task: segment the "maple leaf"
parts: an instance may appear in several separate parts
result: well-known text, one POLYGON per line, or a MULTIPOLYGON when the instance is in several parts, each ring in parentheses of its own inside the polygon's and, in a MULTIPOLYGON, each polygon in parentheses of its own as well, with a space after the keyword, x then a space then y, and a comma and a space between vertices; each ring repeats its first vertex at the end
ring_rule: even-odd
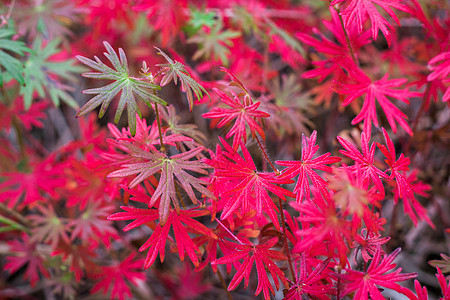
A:
POLYGON ((374 156, 376 148, 376 144, 373 142, 369 149, 370 134, 363 132, 361 134, 361 148, 362 152, 358 151, 355 145, 350 142, 339 136, 337 138, 339 142, 344 148, 346 150, 339 150, 340 153, 354 160, 359 166, 359 172, 362 176, 365 182, 365 188, 367 188, 372 181, 379 192, 384 196, 385 192, 383 184, 380 177, 385 179, 389 176, 384 172, 375 166, 374 156))
POLYGON ((448 300, 450 297, 450 280, 447 284, 446 278, 443 274, 441 270, 437 266, 437 271, 436 278, 438 279, 439 285, 440 285, 443 297, 439 300, 448 300))
POLYGON ((194 79, 191 76, 184 65, 178 61, 173 60, 159 48, 155 47, 159 52, 157 53, 163 56, 167 60, 168 64, 158 64, 157 66, 161 67, 161 71, 163 75, 163 77, 160 82, 160 85, 163 86, 167 85, 172 80, 176 85, 179 78, 181 83, 182 89, 186 93, 188 100, 190 111, 192 111, 194 104, 194 95, 199 100, 203 98, 203 94, 209 95, 205 88, 201 85, 194 79))
POLYGON ((166 110, 161 110, 161 115, 163 116, 163 120, 167 123, 168 128, 166 129, 173 134, 178 134, 189 137, 193 139, 198 143, 202 143, 206 140, 206 136, 199 130, 197 125, 193 124, 181 124, 180 117, 177 113, 173 105, 168 105, 166 110))
MULTIPOLYGON (((117 140, 110 140, 109 142, 114 146, 126 152, 131 152, 127 147, 127 145, 131 144, 141 148, 149 148, 156 151, 155 145, 160 145, 160 128, 158 128, 158 122, 156 119, 151 125, 147 125, 147 120, 136 115, 136 132, 134 136, 132 134, 130 128, 124 128, 120 131, 113 124, 108 124, 108 128, 115 138, 117 140)), ((188 142, 193 140, 186 136, 177 133, 167 134, 167 129, 161 128, 163 144, 167 146, 176 146, 178 142, 188 142)))
POLYGON ((72 227, 71 238, 72 243, 77 238, 83 241, 101 240, 108 248, 110 245, 110 239, 115 238, 119 238, 115 229, 111 226, 111 222, 107 221, 106 219, 113 207, 102 205, 97 202, 90 202, 80 215, 75 219, 68 223, 68 226, 72 227))
POLYGON ((214 196, 205 186, 207 183, 191 175, 186 171, 191 171, 203 174, 209 173, 205 170, 206 164, 197 160, 191 161, 190 159, 198 155, 203 149, 203 147, 199 147, 186 152, 169 157, 159 152, 148 152, 134 146, 134 152, 130 155, 143 161, 123 165, 121 169, 110 173, 107 177, 122 177, 139 174, 128 186, 132 188, 147 178, 161 171, 161 175, 158 186, 153 195, 149 204, 151 208, 159 199, 160 222, 165 223, 170 213, 170 203, 172 203, 178 212, 180 210, 179 201, 175 184, 180 185, 185 191, 195 205, 197 201, 193 188, 200 192, 208 197, 214 198, 214 196))
MULTIPOLYGON (((353 254, 353 260, 356 266, 357 263, 356 258, 359 251, 361 251, 361 254, 364 261, 367 262, 372 259, 375 253, 381 246, 389 241, 391 237, 381 237, 381 235, 371 231, 368 232, 366 228, 361 229, 361 233, 354 236, 355 240, 354 247, 356 248, 353 254)), ((383 255, 384 255, 384 251, 381 250, 383 255)))
POLYGON ((332 40, 318 30, 317 28, 313 28, 313 33, 318 37, 316 38, 304 33, 297 33, 296 36, 303 42, 314 48, 319 52, 328 58, 322 61, 313 61, 312 64, 318 68, 307 71, 302 74, 302 78, 311 78, 319 76, 318 82, 320 82, 330 75, 335 78, 342 77, 344 68, 348 73, 352 75, 357 67, 353 59, 357 57, 359 49, 370 42, 370 33, 367 31, 361 33, 356 30, 354 26, 348 27, 345 31, 342 28, 339 17, 335 9, 330 6, 330 13, 332 17, 332 21, 323 21, 324 25, 333 36, 332 40), (347 38, 351 46, 351 49, 348 48, 347 38), (353 51, 354 58, 350 55, 353 51))
POLYGON ((335 0, 330 3, 331 6, 344 2, 344 9, 339 13, 343 16, 345 27, 348 28, 354 24, 356 24, 359 33, 363 32, 364 24, 369 19, 371 23, 372 38, 376 40, 378 36, 378 32, 380 29, 390 46, 391 43, 391 36, 389 30, 393 30, 392 26, 380 13, 374 4, 376 4, 382 8, 395 20, 398 25, 400 25, 399 20, 393 11, 392 8, 407 12, 410 12, 410 8, 400 2, 403 0, 335 0))
POLYGON ((133 4, 133 9, 137 11, 145 11, 148 19, 154 27, 155 32, 161 32, 161 41, 163 46, 170 44, 181 30, 182 27, 186 20, 186 16, 185 11, 188 9, 187 0, 154 0, 150 1, 144 0, 140 0, 135 4, 133 4))
POLYGON ((30 163, 26 170, 10 172, 0 173, 0 176, 5 179, 0 184, 0 201, 7 202, 8 207, 12 208, 13 207, 20 203, 18 208, 21 209, 35 202, 45 200, 42 191, 54 198, 58 198, 57 188, 65 185, 66 181, 63 175, 63 168, 55 160, 55 155, 50 155, 45 161, 30 163))
MULTIPOLYGON (((10 54, 4 51, 12 52, 17 55, 23 56, 25 52, 29 52, 30 50, 25 44, 24 42, 20 41, 13 40, 12 38, 15 34, 15 30, 6 26, 0 28, 0 67, 5 69, 8 73, 22 85, 26 84, 22 75, 23 68, 23 64, 18 59, 14 57, 10 54)), ((4 85, 3 84, 3 78, 2 73, 0 68, 0 86, 4 85)))
POLYGON ((310 193, 309 178, 314 186, 321 191, 323 195, 329 195, 329 194, 326 188, 328 183, 318 174, 313 170, 321 170, 327 172, 331 172, 332 168, 325 165, 335 163, 340 161, 340 158, 332 156, 329 152, 313 159, 313 157, 320 146, 316 145, 317 132, 314 130, 309 139, 304 135, 302 135, 302 140, 301 161, 276 161, 277 165, 286 166, 288 167, 282 171, 281 178, 288 178, 290 179, 298 175, 299 177, 294 188, 297 203, 301 201, 305 198, 309 201, 310 199, 310 193))
POLYGON ((377 143, 379 148, 386 157, 385 161, 390 168, 391 174, 389 179, 395 179, 396 187, 396 195, 399 195, 395 198, 396 202, 399 198, 403 199, 404 210, 407 215, 408 213, 415 226, 418 222, 418 217, 425 220, 430 226, 434 228, 433 224, 426 214, 426 210, 415 198, 413 189, 409 180, 414 178, 410 177, 406 177, 405 172, 409 170, 410 159, 401 153, 398 159, 396 157, 395 147, 386 130, 383 127, 383 134, 386 142, 386 146, 377 143))
POLYGON ((211 27, 216 23, 216 13, 212 11, 207 11, 199 9, 194 8, 196 7, 192 7, 188 10, 190 10, 190 18, 188 23, 192 28, 195 31, 199 30, 202 26, 211 27))
POLYGON ((93 41, 98 42, 99 37, 104 36, 111 36, 120 28, 126 28, 131 33, 132 30, 137 30, 134 28, 134 22, 137 17, 130 8, 130 4, 128 0, 116 0, 105 5, 105 3, 101 1, 91 0, 78 0, 78 7, 84 10, 84 17, 86 24, 91 29, 89 34, 93 41))
POLYGON ((352 223, 342 216, 337 209, 333 200, 323 198, 319 191, 315 191, 315 198, 301 203, 291 203, 292 207, 298 211, 301 215, 297 218, 301 223, 303 227, 294 233, 299 237, 298 241, 294 246, 293 251, 301 253, 312 249, 316 250, 321 248, 326 251, 328 256, 332 257, 336 256, 336 251, 340 261, 340 265, 343 266, 347 263, 347 258, 348 246, 353 239, 354 231, 352 223))
POLYGON ((268 33, 271 41, 269 45, 269 52, 276 52, 280 53, 282 59, 286 62, 293 68, 298 68, 299 64, 305 62, 304 58, 306 55, 305 51, 301 44, 290 34, 277 25, 268 18, 265 18, 264 22, 265 21, 270 29, 268 33))
POLYGON ((4 105, 3 103, 0 103, 0 128, 5 128, 8 132, 12 126, 15 119, 17 119, 23 125, 26 130, 31 130, 33 126, 40 128, 44 126, 42 122, 46 117, 46 114, 43 112, 48 108, 48 103, 44 101, 32 103, 31 107, 27 110, 25 110, 22 96, 20 97, 8 105, 4 105))
MULTIPOLYGON (((227 239, 237 239, 249 243, 249 238, 255 238, 259 235, 260 231, 254 229, 254 218, 256 213, 253 209, 243 214, 236 212, 229 218, 222 221, 217 221, 218 219, 214 218, 217 222, 217 226, 213 231, 216 236, 221 238, 215 238, 204 234, 193 239, 197 246, 203 246, 207 255, 203 255, 202 263, 195 270, 201 270, 210 265, 212 269, 217 274, 217 265, 211 265, 211 262, 217 260, 218 249, 220 248, 220 252, 225 256, 235 251, 234 247, 230 247, 230 245, 226 243, 227 239)), ((240 264, 237 262, 232 263, 226 264, 227 273, 231 272, 232 265, 239 269, 240 264)))
POLYGON ((97 263, 94 263, 94 258, 97 258, 99 256, 93 251, 96 249, 92 249, 91 245, 86 245, 74 243, 60 243, 56 251, 52 252, 52 256, 61 255, 62 260, 70 265, 70 274, 74 276, 77 282, 81 280, 85 272, 92 274, 98 267, 97 263))
POLYGON ((168 105, 164 100, 155 95, 155 91, 162 87, 151 83, 144 79, 131 77, 126 56, 122 48, 118 49, 119 57, 109 43, 105 41, 103 44, 107 50, 104 54, 111 63, 114 68, 114 70, 105 64, 95 55, 95 61, 82 56, 76 56, 77 59, 98 72, 91 72, 82 74, 82 76, 89 78, 114 80, 114 82, 103 87, 84 90, 83 93, 97 95, 88 101, 77 113, 77 118, 84 115, 101 105, 99 113, 99 118, 103 117, 109 105, 114 97, 121 92, 117 110, 115 114, 114 123, 118 123, 125 107, 127 107, 128 122, 133 136, 136 131, 136 113, 140 115, 140 111, 136 104, 135 94, 151 108, 153 103, 164 105, 168 105))
MULTIPOLYGON (((63 191, 67 198, 67 206, 70 207, 77 205, 80 211, 84 211, 85 208, 95 203, 99 204, 110 201, 110 199, 114 199, 118 192, 117 184, 110 180, 106 179, 106 175, 112 171, 110 164, 105 164, 105 160, 97 158, 99 157, 91 152, 86 154, 84 160, 78 160, 72 157, 68 159, 64 175, 69 179, 63 191)), ((70 145, 69 149, 73 146, 78 149, 76 142, 75 145, 70 145)), ((96 142, 95 140, 89 142, 89 144, 96 142)))
MULTIPOLYGON (((145 262, 145 268, 149 268, 154 262, 159 252, 161 262, 164 262, 166 242, 171 228, 172 226, 180 260, 184 261, 185 251, 194 265, 199 267, 198 254, 201 252, 189 236, 188 231, 217 238, 213 232, 201 223, 192 218, 206 215, 210 212, 203 210, 181 210, 178 212, 172 209, 169 213, 166 221, 164 224, 160 222, 155 228, 149 239, 140 247, 139 251, 143 251, 149 249, 145 262)), ((141 209, 122 206, 121 208, 126 211, 114 214, 108 217, 108 220, 118 221, 119 220, 135 220, 122 229, 126 231, 159 219, 159 214, 157 209, 141 209)))
POLYGON ((410 290, 399 285, 395 282, 411 279, 418 275, 415 273, 406 273, 400 274, 401 270, 401 267, 390 273, 386 273, 397 267, 393 262, 396 257, 400 252, 402 248, 398 248, 390 254, 382 257, 382 252, 380 247, 378 247, 370 264, 366 272, 357 271, 350 269, 346 269, 347 274, 337 275, 340 278, 346 281, 341 295, 346 295, 355 292, 354 297, 355 299, 368 300, 370 294, 370 299, 386 299, 384 297, 377 287, 377 285, 394 290, 409 297, 411 299, 415 299, 415 295, 410 290))
POLYGON ((112 290, 110 295, 111 299, 118 299, 122 300, 132 296, 129 286, 129 282, 134 285, 137 285, 140 281, 144 281, 146 277, 141 268, 143 260, 139 259, 135 260, 135 254, 131 254, 124 260, 111 266, 101 266, 99 273, 93 275, 93 277, 101 280, 93 286, 91 292, 93 293, 101 290, 105 295, 108 290, 112 290))
POLYGON ((410 103, 408 98, 422 95, 416 92, 410 92, 407 88, 403 89, 393 89, 406 83, 408 79, 388 79, 389 74, 386 74, 379 80, 372 82, 372 80, 363 73, 359 71, 358 79, 359 83, 355 84, 346 83, 339 86, 336 91, 341 94, 347 95, 342 105, 347 106, 360 96, 366 95, 360 112, 350 123, 354 125, 364 120, 364 131, 367 133, 371 132, 372 122, 376 127, 380 127, 377 116, 376 109, 376 102, 378 101, 386 116, 389 124, 395 133, 397 130, 397 122, 408 134, 412 135, 412 131, 407 122, 407 116, 402 112, 389 100, 388 96, 408 104, 410 103))
POLYGON ((247 124, 253 136, 256 136, 256 131, 264 140, 265 138, 264 131, 260 125, 262 119, 270 116, 269 114, 257 109, 262 102, 258 102, 254 103, 250 96, 247 93, 241 101, 238 96, 232 91, 233 99, 218 89, 214 88, 213 90, 220 96, 222 102, 231 107, 232 108, 223 108, 215 107, 209 112, 202 115, 204 118, 221 119, 217 125, 219 129, 235 119, 234 124, 226 135, 226 138, 233 137, 233 149, 237 150, 241 142, 246 142, 247 136, 246 126, 247 124))
POLYGON ((4 270, 8 270, 12 274, 16 273, 19 270, 26 265, 26 270, 24 276, 25 279, 29 279, 31 286, 35 287, 37 282, 39 281, 39 272, 46 277, 49 277, 50 275, 47 269, 44 265, 44 257, 37 251, 36 247, 36 243, 31 242, 27 234, 22 234, 22 240, 14 240, 7 242, 10 248, 9 252, 14 253, 14 256, 6 256, 6 262, 4 266, 4 270))
POLYGON ((218 21, 215 25, 209 28, 205 27, 199 31, 192 37, 187 40, 187 43, 196 43, 199 45, 199 49, 195 52, 192 58, 196 60, 202 57, 219 61, 224 65, 228 65, 228 57, 230 53, 229 47, 231 47, 233 43, 232 40, 239 37, 241 35, 240 32, 229 30, 223 30, 223 25, 222 21, 218 21))
POLYGON ((313 271, 308 274, 308 266, 306 260, 306 255, 301 255, 299 262, 295 265, 298 270, 296 273, 296 281, 290 288, 285 295, 284 299, 289 300, 301 300, 306 297, 310 297, 312 296, 316 299, 329 299, 328 295, 331 291, 331 286, 329 285, 323 284, 322 280, 327 277, 327 271, 326 267, 331 259, 329 258, 326 260, 321 262, 317 265, 313 271))
MULTIPOLYGON (((427 80, 432 81, 439 79, 445 82, 450 82, 450 51, 448 52, 443 52, 436 56, 428 62, 428 67, 432 72, 428 75, 427 80)), ((450 102, 450 87, 448 87, 442 99, 443 102, 450 102)))
POLYGON ((288 77, 283 75, 281 82, 278 77, 276 80, 271 81, 270 88, 270 97, 260 97, 260 100, 263 102, 262 109, 271 116, 267 120, 267 126, 270 126, 280 138, 286 134, 293 135, 299 132, 309 132, 306 125, 313 127, 312 122, 306 117, 306 113, 313 113, 314 109, 311 97, 309 93, 301 93, 302 87, 297 76, 291 73, 288 77))
POLYGON ((363 183, 363 178, 361 175, 359 164, 353 173, 347 165, 343 164, 343 166, 339 168, 333 168, 333 174, 326 177, 328 181, 328 188, 334 192, 332 197, 338 207, 342 211, 343 215, 350 215, 354 218, 361 218, 365 215, 372 214, 369 207, 370 197, 367 188, 363 183))
POLYGON ((428 300, 428 292, 426 287, 425 286, 422 288, 419 281, 416 279, 414 282, 414 284, 417 296, 415 299, 420 300, 428 300))
POLYGON ((35 214, 28 217, 33 222, 33 228, 32 230, 33 234, 29 241, 33 243, 36 242, 44 242, 49 243, 54 250, 60 243, 61 240, 66 244, 70 244, 70 240, 67 232, 69 231, 68 220, 65 218, 59 217, 55 212, 52 205, 46 207, 42 206, 37 206, 42 215, 35 214))
POLYGON ((74 66, 74 60, 70 59, 63 61, 52 61, 51 56, 60 52, 58 46, 61 42, 58 38, 48 42, 44 47, 42 39, 36 38, 32 45, 32 49, 24 65, 23 74, 26 85, 21 86, 20 93, 23 97, 26 110, 30 108, 33 98, 33 93, 37 92, 41 98, 48 95, 56 107, 62 101, 74 108, 78 108, 78 104, 69 93, 73 89, 62 83, 60 79, 65 79, 73 83, 78 83, 76 75, 80 74, 85 69, 80 66, 74 66))
POLYGON ((70 24, 78 23, 80 20, 81 14, 87 11, 80 5, 78 8, 75 3, 79 1, 49 0, 45 1, 32 1, 21 3, 20 8, 12 10, 12 18, 17 22, 18 30, 21 35, 34 38, 41 37, 45 39, 52 39, 56 37, 61 37, 70 36, 72 33, 69 28, 70 24))
POLYGON ((446 273, 450 273, 450 257, 442 253, 440 255, 442 259, 440 260, 431 260, 428 262, 431 266, 442 269, 443 272, 446 273))
POLYGON ((277 174, 273 172, 258 172, 249 151, 241 143, 242 157, 238 155, 231 146, 221 139, 225 151, 217 155, 215 159, 207 160, 203 161, 215 168, 214 175, 218 177, 219 185, 224 187, 233 186, 230 189, 226 188, 222 189, 219 194, 219 201, 224 202, 224 207, 221 219, 227 219, 239 208, 244 213, 248 211, 252 204, 256 207, 257 216, 261 218, 263 210, 268 215, 278 230, 279 228, 278 214, 277 216, 278 209, 271 198, 268 193, 270 191, 285 201, 285 196, 295 197, 291 192, 276 185, 287 184, 294 182, 287 178, 282 179, 278 178, 277 174))
POLYGON ((274 290, 268 278, 266 268, 271 275, 277 289, 279 289, 279 278, 283 284, 287 287, 289 286, 286 278, 284 274, 280 269, 273 261, 276 260, 287 260, 286 256, 280 252, 275 250, 269 250, 278 242, 278 238, 275 237, 263 244, 253 245, 255 244, 238 244, 227 241, 223 241, 233 249, 234 249, 233 253, 218 259, 211 264, 215 265, 232 263, 244 259, 243 263, 240 266, 233 278, 228 287, 228 291, 235 289, 244 278, 245 280, 245 288, 247 288, 249 283, 249 279, 252 269, 253 264, 255 264, 258 278, 258 284, 255 292, 255 296, 260 294, 262 290, 265 299, 270 299, 270 295, 269 291, 274 295, 274 290))

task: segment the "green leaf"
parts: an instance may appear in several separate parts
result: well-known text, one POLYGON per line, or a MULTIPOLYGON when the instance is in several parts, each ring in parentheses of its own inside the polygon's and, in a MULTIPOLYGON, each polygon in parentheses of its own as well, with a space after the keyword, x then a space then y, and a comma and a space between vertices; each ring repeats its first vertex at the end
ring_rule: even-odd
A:
POLYGON ((173 60, 159 48, 155 47, 159 51, 158 54, 163 56, 167 60, 168 64, 157 64, 162 68, 162 72, 164 75, 160 83, 161 86, 164 86, 173 80, 176 85, 179 78, 180 82, 181 80, 182 89, 187 95, 190 110, 192 111, 194 103, 194 94, 197 99, 203 98, 203 94, 205 94, 210 98, 208 93, 197 81, 192 78, 184 65, 177 61, 173 60))
POLYGON ((228 56, 230 53, 229 47, 233 44, 231 40, 240 36, 240 32, 230 30, 226 30, 222 31, 223 26, 222 22, 218 22, 207 31, 201 30, 194 36, 187 40, 188 43, 196 43, 199 45, 199 49, 194 53, 193 58, 195 60, 204 57, 205 59, 209 59, 212 57, 216 60, 220 60, 223 64, 228 65, 228 56))
POLYGON ((76 115, 79 117, 84 115, 101 105, 99 114, 99 118, 103 117, 109 105, 114 97, 120 93, 118 107, 115 115, 114 122, 118 123, 125 107, 127 107, 128 123, 133 136, 136 131, 136 113, 140 114, 136 101, 135 94, 151 108, 153 103, 167 105, 167 103, 156 95, 155 91, 162 87, 149 82, 144 78, 139 78, 131 77, 129 70, 126 56, 122 48, 118 49, 119 56, 109 43, 105 41, 104 45, 107 50, 104 54, 113 66, 112 68, 103 63, 97 56, 94 56, 95 61, 81 56, 76 57, 79 61, 99 72, 92 72, 81 74, 88 78, 113 80, 114 82, 102 87, 85 90, 83 93, 96 95, 87 102, 76 115))
POLYGON ((22 75, 23 69, 23 65, 20 60, 4 51, 13 52, 16 55, 23 56, 25 52, 29 52, 30 50, 25 44, 24 42, 12 40, 12 38, 16 32, 12 29, 7 27, 1 27, 0 30, 0 86, 4 85, 3 84, 3 77, 1 73, 1 68, 3 68, 15 79, 22 85, 26 84, 22 75))
POLYGON ((27 109, 31 106, 34 92, 38 93, 40 97, 49 96, 57 107, 61 101, 74 108, 78 107, 77 103, 68 92, 73 89, 61 81, 63 79, 76 84, 78 80, 76 75, 80 74, 85 68, 73 65, 75 61, 71 59, 65 61, 59 62, 50 61, 50 57, 55 54, 61 52, 57 45, 61 44, 59 39, 55 39, 43 46, 41 38, 36 38, 33 44, 32 50, 25 64, 24 71, 24 77, 26 85, 21 87, 20 94, 24 96, 25 109, 27 109))
POLYGON ((196 31, 202 27, 203 26, 212 27, 216 22, 216 16, 215 12, 209 11, 211 12, 207 12, 202 10, 197 10, 194 6, 191 10, 190 8, 191 15, 188 24, 196 31))

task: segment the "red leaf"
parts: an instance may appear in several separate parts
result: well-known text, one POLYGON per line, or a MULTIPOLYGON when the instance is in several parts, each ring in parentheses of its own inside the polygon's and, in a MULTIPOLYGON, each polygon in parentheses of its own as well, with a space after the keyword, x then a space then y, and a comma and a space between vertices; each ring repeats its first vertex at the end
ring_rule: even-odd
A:
POLYGON ((260 294, 262 290, 265 298, 266 299, 270 299, 270 295, 269 291, 274 295, 274 290, 267 275, 266 268, 270 273, 278 291, 279 288, 279 283, 278 278, 282 281, 285 286, 288 287, 288 283, 284 274, 280 269, 272 260, 287 260, 286 256, 280 252, 275 250, 268 250, 271 248, 277 243, 278 238, 273 238, 264 244, 255 245, 251 244, 240 244, 240 245, 226 241, 225 242, 235 249, 235 252, 230 254, 215 261, 211 264, 228 264, 243 259, 245 260, 237 271, 229 285, 228 290, 230 291, 236 288, 243 279, 245 279, 245 287, 248 288, 249 279, 253 264, 256 265, 258 280, 258 284, 255 294, 256 295, 260 294))
POLYGON ((326 187, 327 183, 321 176, 313 170, 321 170, 327 172, 331 172, 332 169, 326 164, 332 164, 340 161, 340 158, 331 156, 330 152, 315 158, 313 158, 319 147, 316 143, 317 132, 315 130, 308 139, 302 134, 302 153, 300 161, 275 161, 279 165, 289 167, 282 171, 281 178, 292 178, 299 175, 294 191, 296 194, 297 203, 303 200, 304 196, 309 202, 310 198, 310 193, 309 178, 315 187, 321 191, 323 195, 328 196, 329 194, 326 187))
POLYGON ((280 184, 287 184, 292 183, 292 180, 278 177, 276 173, 272 172, 258 172, 249 151, 241 144, 241 148, 243 157, 236 153, 234 149, 223 140, 221 139, 225 151, 218 152, 215 159, 205 160, 205 162, 215 168, 215 175, 219 182, 218 188, 219 194, 219 202, 222 202, 224 209, 221 219, 227 219, 238 209, 243 213, 247 213, 253 206, 256 207, 257 216, 261 217, 263 211, 268 214, 275 226, 279 228, 278 214, 277 216, 278 209, 269 195, 269 191, 283 199, 287 196, 295 197, 291 192, 278 186, 280 184))
POLYGON ((247 139, 246 125, 248 126, 253 136, 255 136, 257 132, 264 140, 265 136, 264 131, 260 125, 262 119, 271 116, 261 110, 257 110, 261 102, 254 103, 250 96, 247 93, 241 101, 238 96, 233 92, 233 99, 214 87, 214 90, 220 97, 223 103, 224 103, 232 108, 223 108, 215 107, 209 112, 202 115, 204 118, 221 119, 217 125, 218 129, 235 120, 233 125, 229 132, 227 133, 226 138, 233 137, 233 149, 237 150, 239 143, 243 142, 245 143, 247 139))

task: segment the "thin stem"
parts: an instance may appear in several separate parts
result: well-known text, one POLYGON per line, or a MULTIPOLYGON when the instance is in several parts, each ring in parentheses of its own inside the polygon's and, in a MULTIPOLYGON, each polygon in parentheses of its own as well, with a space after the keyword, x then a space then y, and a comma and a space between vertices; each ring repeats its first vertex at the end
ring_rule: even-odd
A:
POLYGON ((15 4, 15 0, 12 0, 10 6, 8 10, 8 12, 6 16, 6 20, 10 20, 8 19, 10 18, 15 4))
POLYGON ((389 235, 391 237, 387 244, 389 249, 393 247, 390 247, 391 242, 392 242, 395 240, 396 236, 396 232, 397 232, 396 228, 398 213, 398 204, 394 204, 393 208, 390 222, 389 235))
POLYGON ((26 151, 23 136, 22 130, 15 117, 15 115, 12 119, 12 124, 16 132, 16 135, 19 146, 20 152, 21 157, 24 158, 26 155, 26 151))
MULTIPOLYGON (((337 282, 336 298, 336 300, 340 300, 341 299, 340 296, 341 281, 340 277, 338 277, 337 282)), ((341 272, 341 268, 338 266, 339 267, 338 272, 339 275, 341 272)))
MULTIPOLYGON (((430 82, 427 82, 426 89, 424 93, 424 94, 421 105, 414 119, 413 123, 411 127, 413 134, 416 132, 420 118, 424 112, 427 105, 427 98, 429 97, 430 89, 430 82)), ((411 136, 405 147, 405 153, 409 153, 410 148, 412 140, 411 136)))
MULTIPOLYGON (((281 222, 283 230, 283 241, 286 252, 288 258, 289 268, 294 282, 296 283, 296 278, 292 262, 289 248, 287 238, 287 231, 285 222, 285 218, 284 214, 283 205, 282 201, 280 197, 278 197, 281 222)), ((275 173, 279 174, 279 172, 275 167, 268 156, 266 148, 264 147, 258 137, 257 135, 256 137, 255 137, 260 148, 266 160, 269 164, 275 173)))
POLYGON ((259 136, 255 136, 255 138, 260 148, 262 153, 264 156, 266 160, 269 164, 275 173, 279 174, 279 172, 275 167, 269 158, 265 147, 263 146, 258 137, 259 136))
POLYGON ((159 134, 160 143, 161 147, 160 148, 161 152, 165 153, 165 146, 163 142, 162 134, 161 123, 159 112, 158 105, 159 104, 155 103, 155 111, 156 115, 157 123, 159 134))
POLYGON ((282 201, 280 197, 278 197, 279 202, 279 206, 281 218, 281 222, 283 230, 283 241, 288 260, 289 266, 289 267, 294 283, 297 283, 295 274, 291 258, 290 250, 288 245, 287 236, 287 231, 285 222, 285 218, 282 201))
POLYGON ((223 224, 217 217, 216 220, 230 235, 242 245, 244 245, 244 243, 235 235, 225 226, 223 224))
POLYGON ((231 293, 228 291, 226 283, 222 274, 223 273, 221 273, 219 268, 217 268, 217 274, 221 283, 222 287, 223 287, 227 294, 227 298, 230 300, 232 300, 233 299, 231 293))
POLYGON ((14 210, 11 209, 4 204, 2 203, 0 203, 0 211, 2 211, 8 215, 16 219, 26 227, 31 227, 31 226, 30 222, 19 213, 14 210))
POLYGON ((342 16, 340 14, 340 9, 335 7, 334 9, 337 11, 339 17, 340 23, 344 33, 347 45, 348 48, 352 59, 355 63, 356 65, 360 65, 359 64, 358 60, 357 60, 352 48, 348 34, 345 28, 345 27, 342 16))
POLYGON ((9 19, 10 19, 13 9, 13 8, 15 4, 15 0, 12 0, 7 13, 6 16, 1 15, 0 18, 0 28, 7 24, 9 19))
MULTIPOLYGON (((16 116, 13 116, 12 120, 12 124, 16 133, 17 143, 18 141, 21 157, 23 159, 26 155, 25 143, 24 142, 22 130, 18 122, 17 121, 16 116)), ((2 87, 0 89, 1 89, 2 95, 7 106, 13 105, 12 104, 12 102, 8 95, 6 90, 2 87)))

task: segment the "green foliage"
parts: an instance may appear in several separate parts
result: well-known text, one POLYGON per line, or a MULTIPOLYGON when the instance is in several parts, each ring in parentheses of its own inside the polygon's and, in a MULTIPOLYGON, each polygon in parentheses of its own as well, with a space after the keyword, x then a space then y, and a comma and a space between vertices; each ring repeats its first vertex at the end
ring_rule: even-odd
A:
POLYGON ((100 72, 94 72, 84 73, 83 76, 88 78, 113 80, 115 82, 102 87, 85 90, 83 93, 96 95, 83 106, 77 114, 77 117, 82 116, 102 105, 99 114, 99 118, 103 117, 108 107, 112 100, 119 92, 121 93, 114 120, 117 125, 125 107, 127 107, 128 123, 133 136, 136 131, 136 112, 140 117, 141 114, 136 102, 135 94, 150 107, 152 107, 152 102, 163 105, 168 105, 165 101, 157 96, 156 91, 162 87, 149 82, 146 78, 136 78, 131 76, 129 71, 127 59, 123 49, 119 48, 119 57, 108 42, 104 42, 104 45, 107 50, 104 54, 111 63, 114 69, 110 68, 94 55, 95 61, 89 59, 82 56, 77 56, 78 60, 95 70, 100 72))
POLYGON ((230 51, 228 47, 232 46, 232 41, 230 40, 241 36, 240 32, 235 31, 231 30, 223 30, 223 26, 222 22, 218 22, 208 30, 202 30, 198 31, 196 35, 192 37, 188 40, 188 43, 194 43, 198 44, 200 48, 194 53, 193 58, 195 60, 201 57, 208 59, 212 58, 215 60, 220 60, 223 64, 228 65, 228 58, 230 51))
POLYGON ((182 85, 182 89, 187 95, 190 110, 192 111, 194 103, 193 93, 197 99, 201 99, 203 96, 203 94, 209 95, 205 89, 195 80, 191 77, 185 66, 179 62, 173 60, 159 48, 155 47, 159 51, 158 54, 162 55, 166 59, 169 64, 159 64, 158 66, 162 67, 162 72, 164 75, 160 83, 161 86, 164 86, 173 80, 176 85, 179 78, 182 85))
POLYGON ((203 26, 212 27, 216 22, 216 14, 213 12, 208 12, 201 10, 197 10, 195 7, 190 10, 191 14, 191 17, 188 24, 191 26, 194 31, 200 30, 199 29, 203 26))
POLYGON ((15 79, 22 85, 26 84, 22 75, 23 69, 23 65, 20 60, 5 51, 11 52, 17 55, 23 56, 25 52, 29 52, 30 49, 26 46, 24 42, 11 40, 15 33, 14 29, 6 27, 0 27, 0 86, 4 85, 3 84, 3 78, 1 70, 3 68, 8 72, 11 77, 15 79))
POLYGON ((33 44, 32 49, 28 58, 25 62, 24 71, 24 78, 26 85, 22 86, 19 93, 24 96, 25 109, 29 109, 31 105, 34 92, 38 92, 40 97, 49 96, 55 105, 58 106, 61 100, 73 108, 79 107, 72 96, 68 93, 71 89, 70 87, 61 83, 62 78, 73 83, 78 82, 78 75, 83 71, 82 67, 73 65, 74 60, 70 59, 63 61, 51 61, 51 56, 62 51, 57 47, 60 43, 60 39, 55 39, 49 42, 44 47, 41 38, 36 38, 33 44))

